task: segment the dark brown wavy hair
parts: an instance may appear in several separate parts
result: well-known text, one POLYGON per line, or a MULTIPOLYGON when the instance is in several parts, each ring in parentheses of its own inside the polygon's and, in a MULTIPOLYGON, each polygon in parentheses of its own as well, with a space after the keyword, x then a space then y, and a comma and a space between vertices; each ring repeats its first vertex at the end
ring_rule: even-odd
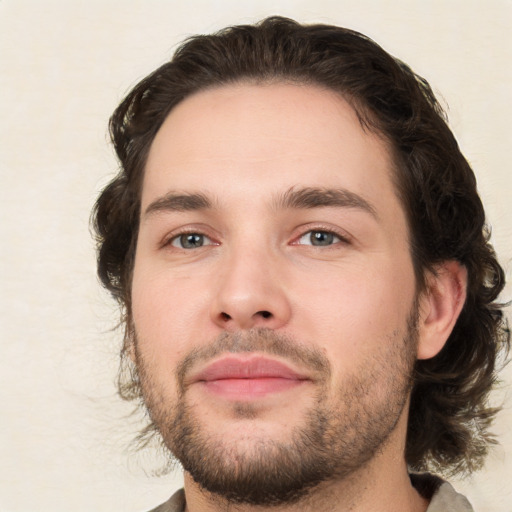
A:
MULTIPOLYGON (((495 302, 504 285, 504 273, 490 244, 483 207, 477 192, 475 177, 446 122, 445 116, 428 83, 366 36, 347 29, 325 25, 302 25, 282 17, 271 17, 257 24, 231 27, 212 35, 192 37, 178 48, 173 58, 140 82, 116 109, 110 121, 111 137, 121 165, 119 173, 103 191, 92 215, 98 243, 98 273, 104 285, 121 304, 125 326, 125 349, 131 337, 131 280, 138 229, 142 180, 148 152, 155 135, 174 106, 195 92, 224 84, 245 82, 258 83, 284 82, 316 85, 336 91, 353 106, 364 128, 382 135, 393 150, 396 164, 395 184, 409 223, 412 256, 419 290, 425 289, 424 275, 442 261, 455 260, 466 266, 468 273, 467 299, 461 314, 443 350, 434 358, 416 362, 407 437, 406 458, 410 468, 435 470, 444 474, 470 472, 481 466, 493 437, 487 430, 498 409, 489 406, 489 393, 495 383, 498 366, 506 360, 510 339, 502 304, 495 302)), ((133 372, 120 372, 119 391, 124 399, 141 399, 136 376, 133 372)))

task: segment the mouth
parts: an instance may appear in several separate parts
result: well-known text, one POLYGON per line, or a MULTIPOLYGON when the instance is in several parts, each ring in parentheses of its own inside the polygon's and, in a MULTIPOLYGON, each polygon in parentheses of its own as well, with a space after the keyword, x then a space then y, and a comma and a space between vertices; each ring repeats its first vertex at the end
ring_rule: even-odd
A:
POLYGON ((311 381, 307 376, 294 370, 284 363, 267 357, 257 355, 239 356, 228 355, 210 364, 193 376, 190 383, 202 385, 209 393, 233 400, 251 400, 263 397, 270 394, 281 393, 295 388, 311 381))

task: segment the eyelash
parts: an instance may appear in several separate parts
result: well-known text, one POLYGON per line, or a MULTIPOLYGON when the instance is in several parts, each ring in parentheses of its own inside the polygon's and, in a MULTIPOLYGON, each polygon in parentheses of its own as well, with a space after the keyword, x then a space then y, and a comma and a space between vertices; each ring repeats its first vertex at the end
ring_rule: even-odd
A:
POLYGON ((341 233, 340 231, 332 229, 331 227, 315 226, 303 231, 302 230, 300 235, 294 238, 294 242, 292 242, 292 245, 310 245, 314 247, 325 247, 323 248, 331 247, 338 244, 342 244, 347 245, 351 243, 350 237, 345 233, 341 233), (309 235, 311 237, 313 233, 320 233, 324 234, 331 235, 337 239, 336 241, 327 245, 321 246, 323 245, 305 244, 299 244, 300 240, 309 235))
MULTIPOLYGON (((186 230, 176 233, 172 234, 172 236, 166 238, 162 244, 162 248, 169 247, 173 247, 177 249, 186 250, 191 250, 192 248, 177 247, 172 244, 182 237, 187 236, 196 235, 204 238, 210 241, 207 245, 220 245, 216 242, 211 237, 205 234, 200 230, 189 229, 191 230, 186 230)), ((202 244, 199 248, 204 246, 202 244)))
MULTIPOLYGON (((321 247, 328 248, 341 243, 347 245, 351 243, 350 239, 346 234, 342 234, 330 228, 318 227, 314 227, 301 232, 300 235, 296 236, 291 243, 291 245, 300 245, 316 247, 321 247), (331 235, 337 240, 327 245, 318 245, 302 243, 298 242, 309 234, 310 236, 314 233, 319 233, 331 235)), ((169 247, 173 247, 181 250, 188 251, 212 245, 215 246, 220 244, 200 230, 195 230, 191 229, 180 232, 174 234, 162 242, 162 248, 169 247), (192 247, 188 248, 175 246, 174 243, 182 237, 189 235, 196 235, 211 242, 197 247, 192 247)))

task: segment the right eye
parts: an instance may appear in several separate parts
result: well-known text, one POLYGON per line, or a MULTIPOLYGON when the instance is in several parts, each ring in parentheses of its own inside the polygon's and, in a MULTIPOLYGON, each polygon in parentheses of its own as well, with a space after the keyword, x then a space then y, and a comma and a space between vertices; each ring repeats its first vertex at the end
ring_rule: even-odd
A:
POLYGON ((169 244, 170 245, 177 248, 190 250, 202 247, 206 245, 212 245, 213 243, 208 237, 202 234, 198 233, 183 233, 172 238, 169 244))
POLYGON ((301 236, 298 243, 302 245, 309 245, 322 247, 329 246, 339 243, 342 239, 334 233, 330 231, 322 230, 310 230, 301 236))

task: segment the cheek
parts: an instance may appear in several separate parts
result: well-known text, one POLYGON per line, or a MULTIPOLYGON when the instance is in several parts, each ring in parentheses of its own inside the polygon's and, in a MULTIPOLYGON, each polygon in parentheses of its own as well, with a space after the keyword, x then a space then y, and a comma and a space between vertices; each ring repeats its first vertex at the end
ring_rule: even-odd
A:
POLYGON ((324 348, 330 360, 345 368, 356 365, 389 339, 397 332, 405 332, 410 312, 414 302, 415 288, 412 266, 408 260, 401 262, 381 259, 378 265, 355 265, 331 270, 323 275, 310 276, 306 279, 296 276, 294 293, 297 328, 304 340, 310 340, 324 348))
POLYGON ((152 269, 139 268, 135 267, 132 289, 132 311, 134 324, 138 339, 139 350, 144 357, 150 358, 168 367, 181 359, 184 355, 191 338, 203 339, 205 335, 198 322, 199 311, 204 309, 204 297, 199 286, 189 278, 172 276, 167 272, 159 272, 152 269))

